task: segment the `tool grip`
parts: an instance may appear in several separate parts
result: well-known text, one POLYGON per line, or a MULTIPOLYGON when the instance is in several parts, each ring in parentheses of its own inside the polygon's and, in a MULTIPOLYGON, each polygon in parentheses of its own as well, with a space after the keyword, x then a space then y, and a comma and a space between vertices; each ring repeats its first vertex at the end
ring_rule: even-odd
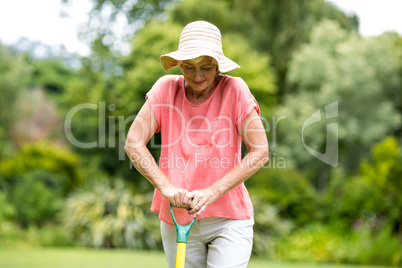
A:
POLYGON ((182 242, 178 242, 177 245, 176 262, 176 268, 184 268, 185 262, 186 244, 187 243, 182 242))
POLYGON ((173 211, 172 205, 170 203, 170 209, 173 221, 176 228, 177 240, 178 243, 181 242, 187 243, 188 237, 190 230, 196 219, 195 216, 192 221, 189 225, 180 225, 176 222, 173 211))

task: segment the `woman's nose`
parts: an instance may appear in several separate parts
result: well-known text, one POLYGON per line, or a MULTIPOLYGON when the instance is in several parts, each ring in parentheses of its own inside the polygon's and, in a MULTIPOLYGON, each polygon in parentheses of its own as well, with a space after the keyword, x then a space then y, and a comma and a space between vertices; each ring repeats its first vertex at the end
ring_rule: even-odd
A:
POLYGON ((202 73, 201 72, 197 70, 196 72, 195 70, 195 77, 197 80, 202 78, 202 73))

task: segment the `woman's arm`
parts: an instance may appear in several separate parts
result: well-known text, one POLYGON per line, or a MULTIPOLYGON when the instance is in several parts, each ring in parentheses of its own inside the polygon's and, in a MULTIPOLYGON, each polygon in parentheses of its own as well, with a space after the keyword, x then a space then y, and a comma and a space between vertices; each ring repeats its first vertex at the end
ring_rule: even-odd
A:
POLYGON ((237 165, 224 176, 211 185, 211 186, 204 189, 188 193, 183 201, 188 207, 189 214, 195 213, 196 217, 202 214, 206 207, 211 204, 222 195, 246 180, 263 166, 269 159, 269 154, 268 143, 264 128, 260 118, 254 109, 242 122, 241 131, 241 135, 248 151, 248 153, 241 161, 238 165, 237 165))
POLYGON ((158 166, 155 160, 149 151, 146 145, 158 128, 158 123, 148 103, 145 103, 136 117, 129 130, 125 145, 125 150, 130 159, 137 170, 157 189, 161 192, 163 196, 167 198, 174 207, 184 207, 182 203, 183 198, 188 191, 184 189, 174 186, 158 166))

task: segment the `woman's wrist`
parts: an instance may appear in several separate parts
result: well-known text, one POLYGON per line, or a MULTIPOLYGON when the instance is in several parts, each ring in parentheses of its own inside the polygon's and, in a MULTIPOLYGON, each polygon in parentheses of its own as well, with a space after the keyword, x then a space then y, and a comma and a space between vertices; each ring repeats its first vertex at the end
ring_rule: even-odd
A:
POLYGON ((212 193, 215 197, 215 200, 219 198, 224 192, 225 191, 220 190, 218 186, 214 184, 209 187, 212 193))

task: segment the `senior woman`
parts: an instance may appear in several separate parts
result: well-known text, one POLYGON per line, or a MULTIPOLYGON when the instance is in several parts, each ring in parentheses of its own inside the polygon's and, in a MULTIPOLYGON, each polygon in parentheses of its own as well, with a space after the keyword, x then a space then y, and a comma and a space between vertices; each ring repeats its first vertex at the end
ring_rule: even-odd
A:
POLYGON ((165 71, 177 65, 181 68, 182 75, 167 75, 160 78, 146 95, 146 101, 134 121, 129 131, 125 147, 126 152, 136 168, 155 188, 151 209, 159 214, 163 244, 169 266, 174 268, 176 252, 176 233, 170 213, 169 203, 173 206, 176 220, 181 225, 188 223, 198 217, 189 234, 186 255, 185 267, 247 267, 251 253, 253 236, 253 207, 244 182, 268 161, 268 143, 260 117, 258 104, 243 79, 221 74, 241 67, 223 54, 221 40, 221 34, 218 28, 212 24, 204 21, 195 21, 187 25, 181 33, 178 50, 161 56, 161 62, 165 71), (162 145, 159 163, 155 161, 146 146, 151 138, 157 131, 161 132, 162 145), (242 159, 241 155, 241 145, 243 141, 249 153, 242 159))

